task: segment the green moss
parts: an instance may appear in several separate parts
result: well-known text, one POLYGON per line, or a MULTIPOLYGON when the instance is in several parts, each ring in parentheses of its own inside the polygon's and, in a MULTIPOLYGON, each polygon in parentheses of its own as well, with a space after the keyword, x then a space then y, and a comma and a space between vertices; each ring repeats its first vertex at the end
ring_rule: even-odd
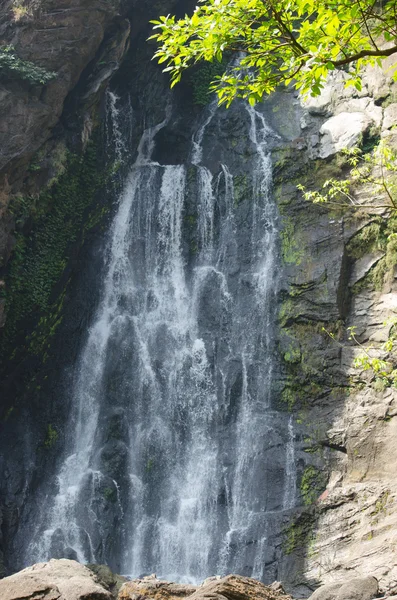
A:
POLYGON ((391 491, 387 490, 383 492, 376 502, 374 507, 371 513, 371 524, 374 525, 379 521, 381 517, 385 516, 387 514, 387 510, 390 499, 390 492, 391 491))
POLYGON ((287 381, 281 393, 280 398, 281 402, 286 405, 288 410, 291 411, 298 408, 306 408, 310 400, 312 401, 324 393, 328 389, 313 381, 312 381, 303 374, 303 377, 297 377, 296 374, 289 374, 287 377, 287 381))
POLYGON ((23 230, 17 231, 15 249, 6 274, 5 294, 7 318, 0 345, 0 354, 5 361, 16 356, 19 352, 42 356, 46 360, 49 341, 61 321, 66 281, 55 295, 54 288, 61 279, 70 256, 71 249, 76 242, 82 243, 86 231, 97 224, 101 220, 108 209, 103 207, 94 207, 90 213, 89 209, 93 204, 96 193, 104 184, 109 174, 99 167, 96 143, 90 143, 82 157, 68 154, 65 171, 54 185, 35 198, 16 197, 11 208, 17 222, 32 221, 31 231, 27 235, 23 230))
POLYGON ((207 105, 210 101, 212 92, 211 92, 210 87, 211 83, 219 76, 223 74, 227 66, 227 58, 221 62, 216 61, 212 62, 201 62, 192 72, 192 74, 188 81, 192 89, 193 95, 193 100, 196 105, 203 106, 207 105))
POLYGON ((238 175, 233 178, 234 190, 234 201, 236 206, 240 205, 244 201, 252 196, 252 186, 247 176, 245 175, 238 175))
POLYGON ((293 389, 293 387, 285 386, 281 393, 281 402, 285 404, 290 412, 291 411, 292 411, 295 405, 297 399, 297 395, 296 390, 293 389))
POLYGON ((362 228, 349 242, 346 247, 347 252, 349 256, 357 260, 372 251, 378 249, 382 246, 381 235, 382 229, 382 225, 380 221, 376 221, 362 228))
POLYGON ((11 406, 6 409, 6 410, 3 417, 3 421, 5 422, 9 419, 11 415, 14 411, 14 406, 11 406))
POLYGON ((317 499, 319 495, 323 490, 325 486, 325 479, 324 474, 313 466, 307 466, 302 475, 300 483, 300 490, 304 504, 309 505, 313 504, 317 499))
POLYGON ((395 91, 394 91, 388 95, 382 102, 381 104, 382 108, 386 108, 392 104, 397 103, 397 92, 395 91))
POLYGON ((59 436, 57 431, 50 423, 47 428, 47 432, 46 437, 44 443, 45 448, 50 449, 55 445, 57 441, 59 436))
POLYGON ((316 520, 313 515, 304 513, 294 518, 290 524, 284 529, 283 536, 283 550, 286 555, 289 555, 297 551, 306 549, 313 541, 315 537, 314 533, 316 520))
POLYGON ((103 491, 103 496, 106 501, 109 502, 115 503, 117 500, 117 492, 115 488, 106 487, 103 491))
MULTIPOLYGON (((385 254, 366 275, 366 276, 354 285, 352 289, 353 294, 357 294, 366 289, 381 291, 387 278, 393 279, 394 274, 394 270, 397 263, 397 238, 390 234, 384 241, 384 231, 381 230, 379 237, 376 241, 376 246, 372 247, 374 249, 378 248, 384 250, 385 254)), ((366 253, 363 249, 363 255, 371 251, 371 248, 367 248, 366 253)), ((391 227, 389 225, 386 232, 390 231, 391 227)))
POLYGON ((291 298, 287 297, 282 303, 280 307, 279 312, 278 319, 279 317, 279 322, 282 328, 286 327, 291 321, 293 321, 296 315, 296 308, 295 304, 291 298))
POLYGON ((283 228, 281 232, 282 254, 283 261, 287 264, 293 264, 298 265, 302 262, 303 256, 303 251, 296 234, 296 230, 292 219, 284 217, 283 224, 283 228))
POLYGON ((149 458, 147 461, 146 466, 146 470, 148 473, 152 471, 154 469, 155 463, 154 458, 149 458))
POLYGON ((190 214, 191 215, 186 215, 184 218, 184 220, 188 226, 193 227, 195 227, 197 222, 197 216, 195 213, 194 215, 190 214))

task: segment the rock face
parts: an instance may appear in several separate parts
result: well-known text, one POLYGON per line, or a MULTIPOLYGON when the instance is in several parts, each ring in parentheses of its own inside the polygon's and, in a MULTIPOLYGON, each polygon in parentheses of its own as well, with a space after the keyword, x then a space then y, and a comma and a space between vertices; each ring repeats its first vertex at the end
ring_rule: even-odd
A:
MULTIPOLYGON (((353 326, 361 343, 370 343, 379 357, 392 326, 384 321, 397 315, 397 284, 394 275, 395 256, 386 249, 378 250, 365 235, 380 215, 360 218, 325 211, 304 201, 296 186, 319 187, 326 178, 346 175, 334 158, 337 151, 358 141, 371 144, 380 136, 395 141, 393 127, 396 123, 395 89, 381 69, 368 70, 361 93, 343 90, 343 75, 334 75, 320 97, 303 103, 290 92, 273 95, 263 109, 268 123, 279 137, 273 136, 275 192, 282 215, 281 252, 284 263, 277 292, 281 304, 276 353, 283 359, 274 384, 274 398, 289 428, 283 426, 283 435, 276 435, 275 419, 266 431, 276 484, 262 489, 262 473, 256 477, 258 498, 267 494, 272 514, 277 514, 277 525, 266 539, 267 557, 259 566, 271 582, 275 577, 287 581, 304 596, 320 582, 333 582, 336 571, 343 582, 319 592, 327 597, 350 598, 374 593, 374 579, 364 582, 365 594, 350 579, 352 570, 359 575, 376 574, 382 592, 397 592, 396 545, 397 480, 395 476, 397 399, 395 389, 384 389, 371 372, 357 372, 352 363, 360 351, 349 341, 344 326, 353 326), (291 507, 280 492, 282 469, 277 461, 285 450, 294 453, 295 472, 289 475, 297 506, 291 507), (389 273, 378 290, 371 286, 368 278, 380 267, 389 273), (340 339, 342 348, 330 338, 329 333, 340 339)), ((4 183, 0 197, 0 249, 5 263, 12 249, 13 217, 6 209, 11 195, 32 185, 30 163, 39 146, 47 153, 59 131, 71 128, 80 148, 86 144, 94 125, 92 109, 127 48, 128 24, 116 3, 64 0, 48 4, 48 10, 6 23, 13 4, 6 1, 0 28, 4 41, 13 44, 22 58, 57 72, 59 76, 44 86, 31 87, 20 81, 5 81, 0 96, 1 115, 10 112, 0 125, 4 183), (77 109, 78 125, 68 120, 77 109)), ((56 349, 45 365, 34 363, 35 376, 21 404, 16 393, 2 423, 1 491, 4 502, 0 543, 5 545, 8 570, 12 569, 26 541, 25 533, 42 510, 38 488, 59 462, 69 434, 66 425, 70 403, 70 384, 63 370, 73 370, 94 311, 103 247, 103 230, 85 251, 67 291, 62 325, 54 339, 56 349), (33 428, 26 433, 26 422, 33 428)), ((127 379, 118 362, 120 343, 109 348, 109 385, 106 392, 112 403, 93 464, 103 469, 102 479, 91 469, 79 506, 97 511, 100 531, 93 550, 117 561, 121 545, 115 535, 125 513, 121 497, 132 481, 129 477, 128 426, 133 420, 121 405, 120 383, 127 379)), ((241 112, 234 108, 209 124, 202 142, 207 157, 205 167, 229 181, 220 164, 228 156, 235 171, 233 204, 239 212, 236 232, 252 221, 244 162, 253 158, 241 112)), ((125 120, 133 157, 144 125, 163 122, 168 92, 157 71, 136 59, 121 75, 129 85, 118 84, 132 120, 125 120)), ((269 589, 244 578, 229 577, 195 588, 146 579, 124 585, 121 598, 152 597, 273 598, 269 589)), ((158 132, 153 160, 165 166, 184 162, 190 151, 192 112, 198 119, 185 90, 174 98, 176 107, 163 130, 158 132)), ((210 346, 216 319, 221 322, 219 310, 223 281, 216 270, 209 274, 201 305, 200 337, 210 346)), ((152 511, 159 497, 164 454, 153 450, 160 437, 154 428, 153 438, 138 458, 153 492, 144 500, 152 511)), ((194 267, 197 253, 195 193, 190 194, 183 220, 183 263, 194 267)), ((244 386, 243 367, 235 360, 230 371, 230 401, 224 415, 226 425, 234 421, 244 386)), ((246 551, 245 570, 252 572, 259 528, 255 525, 243 540, 231 538, 231 545, 246 551)), ((60 530, 54 530, 52 556, 76 556, 60 530)), ((131 352, 132 329, 122 326, 124 359, 131 365, 140 352, 131 352)), ((157 338, 154 367, 160 371, 169 343, 166 332, 157 338)), ((144 3, 133 2, 127 10, 137 10, 131 24, 134 35, 148 15, 144 3)), ((228 485, 208 503, 227 519, 228 485)), ((233 245, 223 254, 229 263, 231 278, 239 278, 233 245)), ((39 586, 31 593, 44 595, 47 583, 34 575, 25 580, 39 586)), ((50 598, 64 598, 56 580, 49 589, 50 598)), ((131 497, 136 497, 143 485, 134 479, 131 497)), ((149 295, 144 301, 155 311, 155 298, 149 295)), ((223 455, 229 462, 232 452, 225 442, 223 455)), ((244 284, 248 298, 253 282, 246 278, 244 284)), ((217 423, 215 428, 223 440, 226 431, 217 423)), ((190 168, 189 186, 196 185, 190 168)), ((362 197, 371 196, 371 190, 361 190, 362 197)), ((4 322, 0 298, 0 325, 4 322)), ((50 568, 34 567, 32 573, 50 568)), ((143 384, 134 387, 148 393, 143 384)))
MULTIPOLYGON (((308 466, 301 472, 299 486, 305 498, 306 486, 315 490, 311 498, 303 501, 310 507, 294 518, 287 532, 288 551, 298 559, 300 545, 309 549, 301 552, 304 576, 295 576, 295 584, 333 583, 337 574, 341 581, 349 581, 352 571, 360 577, 372 572, 378 580, 381 593, 393 594, 397 588, 395 507, 397 498, 395 435, 396 394, 393 387, 385 387, 372 371, 359 371, 353 362, 364 353, 349 337, 348 327, 354 327, 359 343, 372 346, 372 356, 390 360, 383 346, 388 338, 396 312, 397 286, 395 276, 396 257, 390 255, 391 247, 379 249, 375 242, 376 236, 367 238, 374 220, 385 227, 388 219, 379 218, 375 209, 368 214, 327 214, 301 203, 294 190, 294 183, 305 182, 309 189, 320 189, 324 179, 346 176, 331 158, 345 133, 362 136, 364 146, 385 137, 395 148, 396 140, 391 128, 396 124, 394 102, 395 86, 390 82, 387 68, 392 63, 386 60, 385 71, 372 68, 364 78, 363 91, 356 95, 343 90, 343 75, 331 81, 320 97, 303 103, 305 110, 300 119, 305 150, 294 154, 294 163, 300 162, 301 168, 285 172, 281 160, 277 191, 284 218, 283 252, 287 268, 287 293, 281 315, 286 340, 280 339, 286 363, 287 382, 282 394, 306 429, 306 458, 301 458, 308 466), (307 158, 327 157, 327 161, 313 162, 314 175, 302 167, 307 158), (339 341, 328 345, 326 332, 333 333, 339 341), (321 479, 323 465, 328 463, 329 475, 321 479), (338 127, 343 123, 357 126, 355 133, 348 126, 338 127)), ((383 195, 374 198, 374 190, 366 189, 356 190, 358 201, 382 203, 383 195)), ((350 145, 349 138, 344 138, 343 145, 350 145)))
POLYGON ((126 578, 120 575, 113 573, 107 565, 89 564, 88 563, 87 568, 95 574, 99 580, 99 582, 103 585, 116 597, 119 591, 122 586, 127 580, 126 578))
MULTIPOLYGON (((27 64, 32 64, 56 75, 46 84, 28 81, 16 72, 0 72, 0 185, 2 189, 0 196, 0 267, 8 260, 12 244, 10 236, 13 227, 12 218, 6 209, 13 194, 26 192, 26 179, 32 178, 32 161, 36 166, 54 151, 54 141, 48 148, 44 147, 63 114, 65 99, 80 80, 82 73, 90 63, 91 73, 96 60, 101 63, 101 75, 91 76, 97 83, 92 82, 86 93, 92 97, 118 67, 125 52, 130 24, 119 15, 119 2, 107 2, 103 0, 65 0, 59 1, 46 0, 37 5, 33 3, 20 15, 12 1, 4 2, 0 10, 0 39, 3 46, 12 46, 16 56, 27 64)), ((79 105, 82 113, 87 110, 88 102, 87 98, 79 105)), ((49 167, 48 179, 55 174, 56 167, 49 167)), ((38 184, 42 186, 44 182, 42 172, 38 184)), ((60 130, 69 124, 63 123, 60 130)), ((48 158, 47 163, 55 162, 48 158)))
POLYGON ((320 158, 326 158, 334 154, 345 148, 350 148, 357 144, 360 137, 368 128, 371 120, 363 113, 353 112, 343 112, 330 118, 321 126, 320 131, 321 139, 320 158))
POLYGON ((378 592, 378 582, 373 576, 367 576, 369 577, 358 578, 354 578, 344 583, 342 582, 337 582, 322 586, 310 596, 309 600, 370 600, 376 596, 378 592))
POLYGON ((151 576, 125 583, 119 594, 119 600, 177 600, 183 598, 195 600, 291 600, 291 597, 286 594, 280 584, 274 584, 266 586, 256 580, 240 576, 230 575, 225 577, 213 577, 206 580, 199 586, 176 584, 165 581, 158 580, 155 576, 151 576))
POLYGON ((52 560, 47 563, 39 563, 16 574, 0 581, 0 596, 2 600, 105 600, 113 600, 112 594, 101 585, 93 573, 88 569, 75 561, 64 559, 59 560, 52 560))

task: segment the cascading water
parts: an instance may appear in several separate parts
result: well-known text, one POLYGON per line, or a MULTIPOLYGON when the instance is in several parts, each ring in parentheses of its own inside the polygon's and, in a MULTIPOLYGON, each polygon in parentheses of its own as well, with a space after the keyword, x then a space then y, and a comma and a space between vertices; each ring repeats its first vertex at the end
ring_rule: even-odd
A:
MULTIPOLYGON (((274 364, 273 332, 276 306, 278 251, 277 208, 271 197, 271 162, 266 141, 272 133, 260 112, 251 107, 244 108, 253 155, 247 174, 238 180, 251 198, 240 204, 231 165, 223 164, 215 175, 203 164, 205 131, 218 112, 214 103, 192 139, 191 165, 161 165, 151 160, 155 135, 168 123, 170 112, 164 121, 144 133, 112 226, 101 300, 81 356, 73 394, 73 406, 65 457, 58 476, 58 492, 49 502, 45 525, 41 523, 27 552, 30 560, 46 560, 49 555, 77 557, 81 561, 108 562, 117 570, 135 576, 152 571, 169 579, 195 581, 216 573, 239 572, 263 579, 271 515, 294 507, 295 497, 294 433, 292 421, 272 408, 272 387, 274 364)), ((109 106, 116 115, 116 97, 109 96, 109 106)), ((118 149, 122 143, 116 130, 118 149)))

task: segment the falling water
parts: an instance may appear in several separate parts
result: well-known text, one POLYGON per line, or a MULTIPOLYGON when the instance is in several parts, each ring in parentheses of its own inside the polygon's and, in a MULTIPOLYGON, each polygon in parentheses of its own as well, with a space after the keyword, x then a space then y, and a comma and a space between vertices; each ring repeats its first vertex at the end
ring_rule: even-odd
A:
MULTIPOLYGON (((170 112, 162 123, 144 132, 135 164, 129 176, 112 226, 100 304, 81 353, 74 391, 67 454, 58 475, 58 492, 50 502, 45 524, 40 524, 27 554, 37 560, 59 555, 75 556, 81 561, 107 562, 120 571, 134 576, 153 571, 170 579, 195 581, 218 572, 241 572, 263 578, 271 514, 292 508, 295 500, 294 441, 293 423, 272 408, 272 385, 275 366, 273 338, 276 305, 278 254, 278 214, 271 196, 271 162, 267 142, 272 133, 258 109, 246 107, 247 131, 254 155, 243 183, 250 199, 239 205, 231 166, 225 163, 215 175, 203 164, 206 129, 217 116, 216 104, 211 105, 202 125, 193 136, 190 173, 185 165, 162 166, 151 161, 155 135, 168 123, 170 112)), ((114 99, 110 98, 110 110, 115 110, 114 99)))
POLYGON ((108 146, 113 147, 116 161, 121 162, 123 159, 126 151, 125 142, 125 138, 123 134, 120 116, 120 110, 117 105, 120 98, 113 92, 108 89, 106 93, 106 109, 107 107, 106 116, 107 116, 106 123, 106 134, 108 146))

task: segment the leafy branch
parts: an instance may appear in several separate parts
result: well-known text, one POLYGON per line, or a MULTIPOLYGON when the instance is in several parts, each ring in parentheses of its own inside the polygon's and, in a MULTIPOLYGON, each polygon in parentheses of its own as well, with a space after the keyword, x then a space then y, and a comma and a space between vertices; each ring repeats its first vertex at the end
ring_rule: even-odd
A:
POLYGON ((324 182, 321 190, 307 190, 305 186, 300 184, 296 187, 303 193, 305 200, 318 204, 324 204, 337 207, 369 210, 386 209, 393 213, 397 213, 397 152, 383 139, 372 153, 365 153, 358 147, 342 150, 342 154, 346 157, 348 163, 352 168, 350 172, 350 177, 344 180, 330 179, 324 182), (386 203, 370 202, 366 204, 361 203, 355 198, 354 191, 355 187, 369 184, 373 190, 375 198, 386 196, 386 203))
POLYGON ((24 80, 30 83, 44 85, 57 76, 56 72, 50 72, 43 68, 38 66, 31 62, 23 60, 16 55, 14 47, 10 45, 0 48, 0 75, 24 80))
MULTIPOLYGON (((386 387, 397 386, 397 369, 395 366, 397 362, 397 357, 395 353, 395 341, 393 336, 389 336, 386 342, 382 345, 381 350, 390 354, 390 360, 385 360, 373 355, 374 350, 380 351, 372 346, 367 346, 363 344, 358 340, 355 325, 347 328, 349 333, 348 340, 354 342, 354 344, 360 348, 362 354, 356 357, 353 364, 355 368, 367 371, 372 370, 376 379, 381 381, 386 387)), ((330 338, 342 348, 346 347, 344 343, 339 342, 334 333, 329 331, 323 327, 322 331, 327 334, 330 338)), ((397 317, 388 320, 383 324, 393 326, 397 324, 397 317)))
POLYGON ((235 97, 247 98, 251 104, 261 100, 264 94, 269 94, 281 84, 292 84, 304 94, 319 95, 329 72, 338 69, 350 67, 345 73, 346 85, 352 85, 361 90, 361 72, 364 65, 380 63, 382 59, 397 52, 396 0, 385 0, 381 5, 373 0, 332 0, 328 2, 318 2, 314 0, 200 0, 192 16, 178 19, 170 14, 152 22, 154 31, 150 38, 156 41, 158 46, 154 56, 171 77, 171 87, 179 82, 184 71, 201 61, 221 63, 226 53, 238 53, 238 60, 213 81, 213 89, 217 94, 220 102, 229 106, 235 97))

